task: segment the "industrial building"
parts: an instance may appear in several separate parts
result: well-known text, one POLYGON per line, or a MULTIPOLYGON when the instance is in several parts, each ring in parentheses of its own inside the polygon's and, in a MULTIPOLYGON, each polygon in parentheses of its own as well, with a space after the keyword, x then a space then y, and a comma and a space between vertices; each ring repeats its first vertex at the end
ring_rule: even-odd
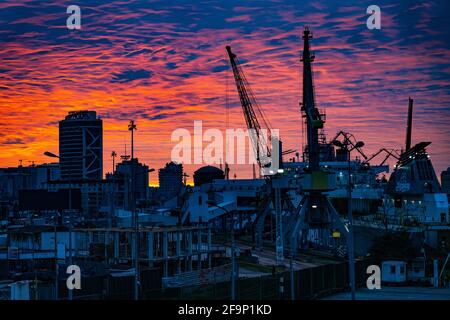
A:
POLYGON ((18 167, 0 168, 0 219, 4 219, 13 214, 14 209, 18 207, 19 195, 22 190, 41 189, 45 189, 48 181, 60 180, 60 169, 58 163, 51 163, 49 164, 45 164, 25 166, 19 165, 18 167))
POLYGON ((183 168, 182 164, 178 164, 174 162, 170 162, 165 164, 164 168, 159 169, 158 175, 159 179, 159 191, 161 195, 167 199, 174 197, 179 194, 183 185, 183 168))
POLYGON ((210 183, 214 180, 218 179, 222 179, 226 178, 224 172, 220 169, 216 167, 212 166, 204 166, 195 171, 193 176, 194 184, 195 186, 199 186, 206 183, 210 183))
MULTIPOLYGON (((353 293, 365 270, 354 267, 367 256, 370 245, 383 234, 406 233, 418 250, 411 259, 411 266, 422 265, 414 277, 425 278, 427 265, 432 258, 418 256, 417 252, 427 254, 450 249, 450 222, 447 196, 450 185, 448 171, 442 173, 442 189, 438 181, 426 148, 430 142, 420 142, 411 148, 412 102, 410 98, 406 149, 400 153, 383 148, 370 157, 364 154, 363 143, 347 132, 341 131, 329 142, 324 132, 325 112, 317 108, 314 91, 312 65, 315 58, 310 49, 311 29, 305 28, 303 35, 303 93, 299 117, 303 117, 307 142, 300 150, 273 150, 273 137, 251 141, 262 177, 250 179, 229 179, 227 163, 224 170, 211 166, 201 167, 193 173, 194 186, 187 185, 182 163, 169 162, 158 171, 159 189, 150 195, 149 172, 154 170, 134 157, 134 140, 135 122, 131 119, 128 129, 131 134, 131 156, 123 155, 121 163, 115 164, 116 152, 112 152, 113 170, 102 180, 102 122, 93 110, 72 112, 59 123, 60 133, 59 164, 12 168, 0 170, 0 186, 6 186, 0 195, 12 205, 17 204, 15 217, 9 218, 0 233, 0 268, 14 279, 38 277, 43 281, 54 280, 54 299, 59 295, 59 268, 75 261, 88 269, 98 286, 95 297, 111 297, 104 292, 118 292, 124 283, 134 291, 134 298, 139 300, 150 287, 160 294, 169 289, 231 282, 232 300, 238 290, 245 295, 245 287, 235 288, 235 280, 240 278, 239 264, 247 265, 247 274, 268 273, 267 266, 271 267, 274 278, 278 268, 289 273, 292 300, 296 297, 296 290, 308 281, 311 291, 321 283, 318 292, 351 287, 353 293), (316 265, 310 261, 317 258, 328 263, 317 282, 312 270, 300 280, 293 274, 306 264, 311 270, 316 265), (390 156, 398 160, 389 181, 384 175, 390 172, 385 162, 390 156), (274 170, 265 170, 272 167, 274 151, 279 151, 279 166, 274 170), (382 153, 387 157, 377 166, 369 162, 382 153), (283 156, 296 152, 297 156, 283 163, 283 156), (143 276, 146 272, 152 273, 151 281, 143 276), (348 265, 337 270, 337 262, 348 265), (42 274, 33 273, 38 265, 42 274), (359 154, 352 158, 352 150, 359 154)), ((247 127, 262 137, 261 130, 270 128, 235 55, 227 45, 227 51, 247 127)), ((271 283, 271 287, 282 287, 280 297, 285 297, 284 285, 271 283)), ((397 265, 408 265, 403 261, 397 265)))
MULTIPOLYGON (((132 191, 137 203, 141 202, 145 202, 148 198, 149 174, 149 167, 146 165, 139 162, 137 158, 128 160, 124 160, 117 164, 114 174, 114 179, 123 180, 125 183, 125 193, 129 195, 132 191)), ((129 198, 128 200, 130 203, 131 201, 129 198)))

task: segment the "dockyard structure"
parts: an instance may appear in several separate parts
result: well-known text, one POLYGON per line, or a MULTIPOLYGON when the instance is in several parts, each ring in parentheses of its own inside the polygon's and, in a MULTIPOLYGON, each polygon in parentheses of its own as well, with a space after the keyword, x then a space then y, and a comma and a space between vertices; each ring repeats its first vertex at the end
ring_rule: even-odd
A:
MULTIPOLYGON (((158 171, 159 188, 149 188, 149 172, 154 171, 134 157, 134 120, 130 121, 128 129, 131 133, 131 156, 124 154, 120 163, 115 163, 116 151, 111 152, 113 170, 102 180, 102 122, 93 111, 70 112, 60 124, 60 156, 45 152, 47 156, 59 158, 61 163, 0 168, 0 278, 14 279, 12 294, 20 298, 22 287, 27 288, 42 280, 55 289, 53 298, 58 298, 59 281, 65 281, 64 269, 71 264, 82 265, 85 279, 97 285, 99 295, 120 297, 123 284, 133 291, 135 299, 145 297, 144 291, 150 287, 159 293, 175 288, 229 281, 233 292, 235 279, 240 277, 238 264, 262 266, 285 269, 289 268, 291 288, 295 286, 294 266, 313 256, 332 256, 333 261, 348 261, 348 266, 333 275, 349 272, 350 285, 355 292, 355 260, 365 257, 373 244, 386 234, 405 233, 417 251, 409 261, 388 261, 387 270, 393 266, 411 275, 403 278, 423 279, 427 277, 427 267, 435 257, 450 251, 450 168, 441 175, 441 184, 437 178, 427 149, 431 142, 422 142, 412 145, 413 99, 409 99, 406 142, 402 150, 382 148, 369 157, 364 154, 364 144, 348 132, 340 131, 329 141, 324 134, 325 112, 319 108, 315 99, 312 64, 316 58, 310 49, 311 29, 305 28, 303 32, 303 88, 299 119, 306 142, 299 150, 283 150, 280 136, 262 134, 263 129, 272 129, 256 100, 235 53, 226 47, 246 125, 256 136, 251 140, 260 174, 254 170, 252 179, 229 179, 229 167, 225 162, 225 170, 210 166, 200 168, 193 173, 194 186, 188 186, 182 164, 170 162, 158 171), (397 160, 390 178, 387 160, 392 157, 397 160), (384 159, 375 166, 373 159, 384 154, 384 159), (296 156, 284 162, 282 157, 294 152, 296 156)), ((317 286, 312 271, 299 284, 310 281, 311 287, 317 286)), ((331 274, 324 269, 322 279, 331 274)))
POLYGON ((213 267, 213 254, 218 250, 212 246, 212 236, 210 228, 206 227, 140 227, 137 233, 134 228, 74 228, 70 231, 66 226, 36 225, 18 227, 8 230, 7 242, 0 252, 0 261, 7 264, 11 271, 33 272, 37 265, 43 270, 53 270, 55 258, 63 265, 67 263, 71 251, 73 261, 102 261, 106 266, 123 265, 131 266, 133 262, 137 259, 141 265, 161 269, 164 277, 168 277, 185 272, 213 267), (134 256, 135 236, 139 236, 139 257, 134 256))
POLYGON ((438 180, 427 149, 431 142, 422 141, 411 147, 412 134, 413 100, 409 99, 405 149, 401 154, 395 166, 394 171, 390 177, 388 187, 386 192, 393 201, 393 214, 400 219, 415 222, 431 224, 446 224, 450 223, 449 212, 449 206, 447 193, 442 188, 438 180))

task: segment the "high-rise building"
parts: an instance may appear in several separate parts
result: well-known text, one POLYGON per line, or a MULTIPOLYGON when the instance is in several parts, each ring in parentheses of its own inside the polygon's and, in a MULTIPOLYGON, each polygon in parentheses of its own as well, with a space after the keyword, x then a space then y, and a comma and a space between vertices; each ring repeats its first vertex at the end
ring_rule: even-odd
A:
POLYGON ((443 191, 449 195, 450 195, 450 166, 446 171, 442 171, 441 176, 441 184, 443 191))
POLYGON ((180 191, 183 185, 183 169, 182 164, 179 164, 172 162, 166 164, 164 168, 159 169, 159 187, 161 196, 167 198, 171 198, 177 195, 180 191))
MULTIPOLYGON (((127 160, 123 160, 121 163, 117 164, 114 176, 117 182, 123 181, 123 190, 125 194, 123 197, 124 208, 128 209, 132 207, 132 200, 133 202, 132 193, 133 193, 137 205, 140 202, 148 200, 149 176, 149 167, 146 165, 139 162, 137 158, 127 160)), ((110 180, 113 176, 109 176, 110 180)), ((120 194, 116 196, 120 197, 120 194)))
POLYGON ((69 113, 64 120, 59 122, 59 151, 61 175, 61 180, 101 180, 103 173, 102 166, 103 162, 102 155, 103 151, 102 134, 102 120, 97 118, 95 111, 75 111, 69 113))

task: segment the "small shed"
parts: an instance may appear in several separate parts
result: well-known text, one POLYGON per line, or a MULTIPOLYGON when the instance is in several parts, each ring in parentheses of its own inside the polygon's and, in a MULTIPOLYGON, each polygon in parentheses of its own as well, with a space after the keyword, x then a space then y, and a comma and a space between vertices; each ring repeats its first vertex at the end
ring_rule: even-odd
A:
POLYGON ((391 283, 401 283, 406 282, 406 262, 402 261, 384 261, 382 264, 382 282, 391 283))
POLYGON ((408 280, 413 281, 420 281, 425 279, 426 271, 426 263, 425 258, 421 257, 419 257, 411 261, 411 264, 408 265, 407 274, 408 272, 408 280))

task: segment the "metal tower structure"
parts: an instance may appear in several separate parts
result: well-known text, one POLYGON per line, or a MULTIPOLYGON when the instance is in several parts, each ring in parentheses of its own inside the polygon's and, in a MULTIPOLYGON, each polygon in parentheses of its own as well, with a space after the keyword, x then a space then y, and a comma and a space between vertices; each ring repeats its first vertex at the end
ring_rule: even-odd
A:
MULTIPOLYGON (((315 57, 310 50, 310 39, 313 37, 309 28, 305 28, 303 32, 304 50, 300 60, 303 62, 303 98, 300 106, 306 120, 308 165, 302 176, 303 178, 301 183, 303 196, 299 204, 296 209, 296 213, 290 218, 290 223, 287 224, 286 236, 289 240, 290 251, 291 256, 295 256, 299 245, 299 235, 306 236, 305 232, 311 229, 317 229, 323 231, 339 230, 344 234, 348 233, 349 228, 341 222, 340 217, 327 197, 326 192, 334 189, 335 179, 334 174, 325 170, 320 165, 320 151, 319 130, 323 128, 324 120, 316 105, 315 98, 313 80, 312 63, 315 57)), ((328 237, 324 233, 322 237, 328 237)))
MULTIPOLYGON (((283 233, 283 204, 278 172, 272 172, 268 173, 266 169, 272 166, 272 155, 279 157, 278 162, 281 166, 281 142, 271 135, 271 126, 269 122, 266 118, 262 109, 257 102, 252 90, 239 63, 235 54, 231 51, 231 47, 227 45, 226 49, 228 54, 245 119, 256 158, 262 174, 267 180, 267 194, 269 194, 272 201, 265 201, 261 213, 257 219, 257 232, 259 236, 258 247, 262 247, 262 235, 266 216, 271 212, 270 207, 273 201, 273 207, 275 213, 276 227, 276 242, 277 264, 282 264, 284 256, 283 233), (279 148, 278 152, 272 152, 274 148, 279 148), (267 132, 263 132, 264 128, 267 132)), ((293 152, 289 149, 288 152, 293 152)))
POLYGON ((269 167, 271 163, 271 143, 272 139, 270 131, 271 127, 269 122, 266 118, 262 109, 257 101, 241 67, 238 63, 237 57, 231 50, 231 46, 226 46, 227 51, 232 69, 244 116, 247 126, 257 162, 261 168, 269 167), (262 131, 267 129, 267 133, 262 131))

